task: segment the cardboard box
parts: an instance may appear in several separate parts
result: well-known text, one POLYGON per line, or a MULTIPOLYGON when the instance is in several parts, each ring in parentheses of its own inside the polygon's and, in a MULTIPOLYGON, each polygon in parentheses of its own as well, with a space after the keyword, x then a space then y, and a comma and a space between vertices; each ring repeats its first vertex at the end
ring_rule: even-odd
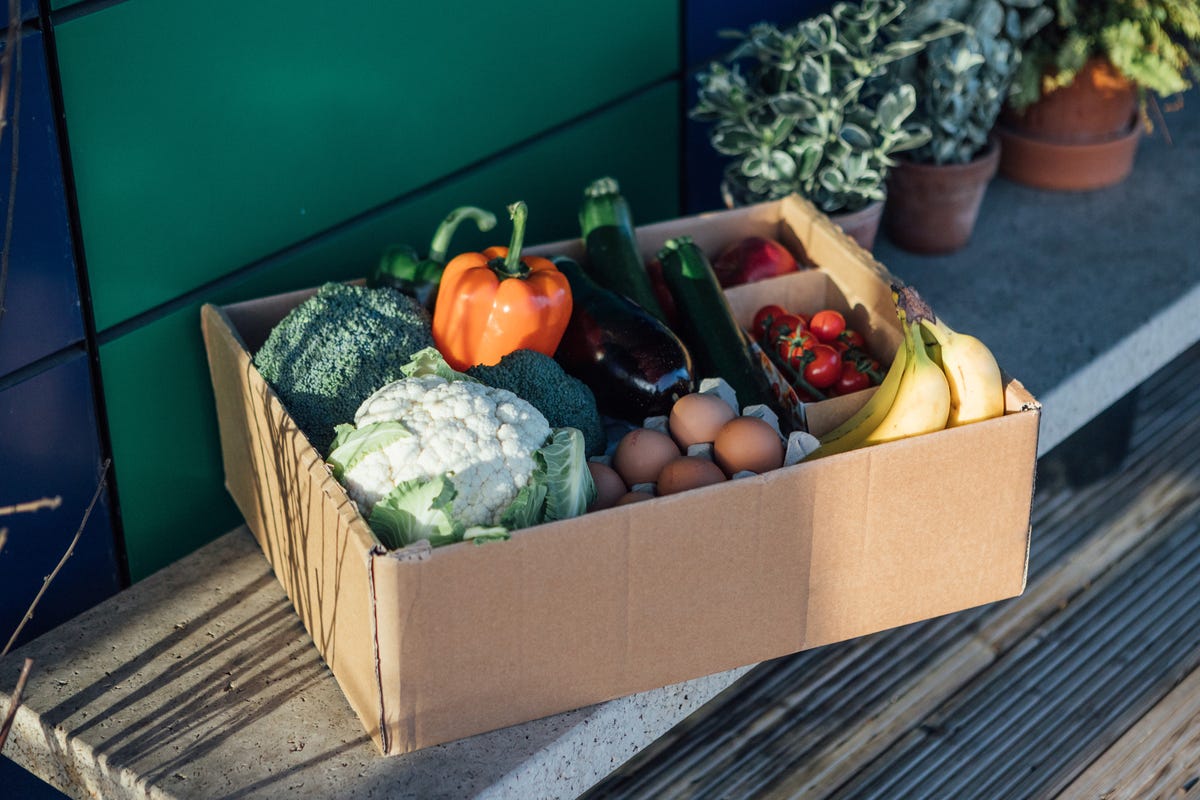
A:
MULTIPOLYGON (((204 306, 202 317, 217 405, 227 486, 347 698, 384 754, 400 753, 1017 595, 1024 589, 1039 414, 1038 403, 1014 380, 1007 385, 1008 412, 1003 418, 852 452, 744 479, 516 532, 508 542, 387 552, 252 365, 251 356, 276 321, 310 292, 300 292, 222 307, 204 306)), ((778 202, 639 228, 639 242, 649 256, 670 236, 686 232, 710 252, 742 234, 771 233, 802 247, 822 269, 782 280, 806 298, 822 292, 848 310, 873 344, 894 348, 901 339, 881 267, 803 200, 778 202)), ((741 314, 752 313, 762 285, 730 292, 741 314)))

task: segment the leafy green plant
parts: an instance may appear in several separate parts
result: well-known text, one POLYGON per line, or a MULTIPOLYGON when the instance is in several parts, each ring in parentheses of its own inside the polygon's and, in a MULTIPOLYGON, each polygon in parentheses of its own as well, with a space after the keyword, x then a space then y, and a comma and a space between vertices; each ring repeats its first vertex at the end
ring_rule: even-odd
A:
POLYGON ((1019 112, 1053 89, 1071 84, 1088 59, 1104 57, 1139 90, 1144 115, 1146 94, 1170 95, 1184 92, 1200 79, 1200 5, 1192 0, 1054 0, 1054 20, 1029 41, 1016 81, 1015 91, 1010 102, 1019 112))
POLYGON ((726 187, 734 202, 755 202, 800 193, 827 213, 853 211, 885 197, 884 181, 894 153, 918 147, 930 139, 929 129, 908 120, 918 103, 913 86, 897 82, 887 65, 921 50, 922 43, 891 38, 887 30, 906 6, 896 0, 864 0, 860 3, 841 2, 825 13, 785 29, 764 22, 732 35, 742 40, 723 62, 715 62, 699 75, 699 99, 691 118, 713 123, 709 135, 711 145, 720 154, 732 158, 724 173, 726 187))
POLYGON ((916 0, 895 22, 898 37, 927 42, 924 51, 895 63, 898 79, 915 87, 918 103, 912 119, 931 130, 931 140, 907 156, 915 162, 942 164, 967 163, 987 147, 989 136, 1011 88, 1021 62, 1023 45, 1054 16, 1043 0, 916 0))

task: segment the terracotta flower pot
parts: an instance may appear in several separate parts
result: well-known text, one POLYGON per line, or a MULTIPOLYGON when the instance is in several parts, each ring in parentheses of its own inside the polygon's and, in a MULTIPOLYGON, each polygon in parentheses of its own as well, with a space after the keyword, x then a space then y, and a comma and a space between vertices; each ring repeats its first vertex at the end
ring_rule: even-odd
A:
POLYGON ((829 215, 831 221, 840 226, 845 233, 853 239, 866 251, 871 252, 881 223, 885 202, 880 200, 871 203, 863 208, 853 212, 836 213, 829 215))
POLYGON ((1142 127, 1133 119, 1121 136, 1096 142, 1068 144, 1026 136, 1015 130, 999 127, 996 132, 1002 142, 1003 154, 1000 167, 1001 174, 1012 181, 1036 188, 1055 191, 1089 191, 1118 184, 1131 174, 1142 127))
POLYGON ((1096 58, 1088 61, 1071 84, 1048 93, 1020 113, 1006 107, 1001 120, 1004 126, 1026 137, 1065 143, 1093 143, 1120 137, 1126 134, 1137 112, 1137 92, 1133 84, 1106 59, 1096 58))
POLYGON ((1079 73, 1072 84, 1048 93, 1020 114, 1007 108, 995 130, 1003 145, 999 173, 1012 181, 1042 189, 1068 191, 1086 191, 1113 185, 1123 181, 1132 170, 1140 132, 1137 116, 1137 95, 1135 87, 1105 59, 1092 59, 1079 73))
POLYGON ((889 173, 888 198, 884 211, 884 225, 888 236, 897 246, 912 252, 927 254, 942 254, 961 249, 970 239, 987 186, 996 173, 1002 147, 994 138, 985 151, 966 164, 924 164, 901 160, 889 173))

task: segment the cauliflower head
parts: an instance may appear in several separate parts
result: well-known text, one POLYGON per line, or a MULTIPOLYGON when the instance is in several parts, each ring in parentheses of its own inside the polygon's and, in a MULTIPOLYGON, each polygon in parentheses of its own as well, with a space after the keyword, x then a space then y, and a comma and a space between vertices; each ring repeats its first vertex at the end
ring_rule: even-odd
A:
POLYGON ((509 391, 469 380, 449 380, 439 375, 422 375, 391 382, 363 401, 354 418, 357 430, 381 430, 382 447, 365 446, 354 458, 342 457, 346 467, 339 478, 365 515, 396 487, 410 481, 425 481, 447 478, 454 486, 453 517, 466 526, 492 526, 499 523, 501 515, 528 482, 536 467, 535 452, 549 441, 552 431, 545 417, 534 406, 509 391))

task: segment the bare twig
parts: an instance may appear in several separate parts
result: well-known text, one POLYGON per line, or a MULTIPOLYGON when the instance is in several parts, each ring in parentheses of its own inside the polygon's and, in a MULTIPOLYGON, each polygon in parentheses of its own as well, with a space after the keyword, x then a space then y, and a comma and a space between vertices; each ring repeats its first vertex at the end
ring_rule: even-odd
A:
POLYGON ((0 528, 0 551, 3 551, 5 545, 7 541, 7 535, 8 531, 7 528, 0 528))
POLYGON ((108 471, 111 463, 111 459, 105 459, 96 489, 76 533, 67 549, 51 573, 43 579, 42 585, 18 626, 0 653, 0 658, 8 653, 28 621, 32 619, 35 609, 52 582, 72 555, 82 535, 92 511, 99 498, 106 483, 108 471))
POLYGON ((5 47, 4 52, 0 59, 0 132, 7 123, 7 101, 12 82, 12 65, 15 58, 14 49, 20 37, 20 5, 19 0, 9 0, 9 17, 5 40, 5 47))
POLYGON ((0 516, 21 513, 30 513, 42 509, 54 510, 58 508, 62 502, 61 496, 45 497, 36 500, 23 502, 12 505, 4 506, 0 506, 0 516))
POLYGON ((0 247, 0 321, 3 320, 15 220, 16 193, 18 172, 20 99, 22 91, 21 82, 21 54, 22 40, 20 28, 20 0, 9 0, 9 22, 0 73, 0 135, 12 120, 11 130, 12 134, 10 180, 3 243, 0 247), (11 90, 13 98, 13 106, 11 118, 8 114, 8 96, 11 90))
POLYGON ((14 720, 17 709, 20 704, 23 692, 34 662, 29 658, 25 658, 16 686, 10 698, 9 706, 2 724, 0 724, 0 752, 4 748, 8 735, 14 720))

